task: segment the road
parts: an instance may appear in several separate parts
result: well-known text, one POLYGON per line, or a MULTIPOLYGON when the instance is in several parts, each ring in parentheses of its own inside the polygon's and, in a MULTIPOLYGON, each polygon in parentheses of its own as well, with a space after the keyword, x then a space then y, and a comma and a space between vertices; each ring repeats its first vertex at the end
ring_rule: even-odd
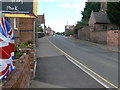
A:
POLYGON ((49 40, 55 45, 66 53, 71 56, 75 59, 79 61, 81 63, 88 67, 88 68, 92 70, 101 76, 105 79, 109 81, 111 83, 117 86, 118 86, 118 53, 113 51, 108 50, 100 48, 100 47, 93 45, 92 44, 73 39, 64 37, 65 36, 58 36, 54 37, 50 37, 49 40))
MULTIPOLYGON (((109 90, 104 87, 104 86, 99 83, 94 79, 86 73, 81 69, 77 67, 77 66, 70 62, 68 58, 66 58, 66 56, 57 49, 56 49, 54 45, 51 44, 47 38, 41 38, 38 40, 37 55, 37 61, 35 77, 30 83, 30 88, 69 88, 71 90, 71 88, 75 88, 73 90, 77 88, 82 90, 82 88, 94 88, 96 90, 100 90, 97 88, 102 88, 102 90, 109 90)), ((56 39, 58 38, 49 38, 52 40, 56 39)))

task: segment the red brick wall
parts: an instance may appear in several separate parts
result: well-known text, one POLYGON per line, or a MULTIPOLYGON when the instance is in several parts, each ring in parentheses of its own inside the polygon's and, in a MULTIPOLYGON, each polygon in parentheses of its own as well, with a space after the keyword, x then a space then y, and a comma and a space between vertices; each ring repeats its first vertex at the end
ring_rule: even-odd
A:
POLYGON ((20 42, 26 42, 30 40, 33 40, 34 35, 33 31, 20 31, 20 42))
MULTIPOLYGON (((15 40, 15 44, 18 45, 20 41, 21 42, 26 42, 30 40, 33 40, 34 34, 33 29, 34 31, 33 23, 34 25, 34 19, 30 18, 17 18, 17 25, 18 31, 14 31, 15 40), (27 32, 27 30, 28 30, 28 31, 27 32)), ((15 19, 11 18, 11 24, 14 30, 14 25, 13 24, 14 20, 15 19)))
POLYGON ((99 31, 95 32, 91 32, 90 35, 90 40, 93 42, 101 43, 111 45, 116 46, 120 45, 119 39, 120 41, 119 37, 120 31, 118 30, 108 30, 106 31, 101 31, 97 32, 99 31))
POLYGON ((85 27, 79 30, 79 38, 85 40, 89 40, 90 36, 90 28, 89 27, 85 27))
POLYGON ((28 18, 19 18, 19 23, 20 37, 20 42, 26 42, 30 40, 33 40, 34 34, 34 30, 33 32, 34 28, 33 26, 34 22, 34 19, 28 18), (28 30, 28 31, 27 32, 27 30, 28 30))
POLYGON ((113 45, 118 46, 119 45, 120 47, 120 41, 118 40, 120 40, 119 36, 120 32, 120 30, 111 30, 107 31, 107 42, 109 45, 113 45))
POLYGON ((34 21, 34 19, 28 18, 19 18, 19 30, 33 30, 34 29, 33 25, 34 21))
POLYGON ((110 45, 117 46, 119 45, 120 47, 120 38, 119 33, 120 35, 120 30, 114 30, 100 31, 102 30, 94 31, 92 29, 92 27, 85 27, 80 30, 79 31, 78 37, 79 36, 78 38, 85 40, 89 40, 96 43, 106 44, 110 45))
POLYGON ((105 31, 97 31, 95 32, 91 32, 90 35, 90 39, 92 42, 106 44, 107 42, 107 32, 105 31))
POLYGON ((6 80, 6 84, 5 82, 2 87, 3 89, 6 88, 12 89, 13 88, 29 88, 30 78, 30 63, 28 57, 29 59, 29 55, 23 55, 20 60, 18 60, 15 64, 16 68, 15 69, 6 80))

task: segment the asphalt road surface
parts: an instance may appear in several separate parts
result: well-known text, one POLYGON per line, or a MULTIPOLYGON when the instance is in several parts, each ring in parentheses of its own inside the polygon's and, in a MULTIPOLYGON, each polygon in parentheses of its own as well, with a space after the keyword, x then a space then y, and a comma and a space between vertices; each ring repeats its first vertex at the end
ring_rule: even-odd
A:
MULTIPOLYGON (((49 39, 44 38, 40 38, 38 41, 37 55, 38 59, 37 62, 36 73, 35 77, 30 83, 30 88, 70 88, 68 89, 72 88, 73 90, 77 88, 79 89, 79 88, 86 88, 85 90, 88 88, 94 88, 94 90, 99 90, 99 88, 102 88, 102 90, 108 90, 104 87, 90 76, 82 70, 68 60, 68 58, 66 58, 66 56, 57 49, 47 40, 49 39)), ((55 40, 56 43, 60 41, 57 41, 57 38, 49 38, 53 41, 55 40)), ((79 90, 83 90, 81 89, 79 90)))
POLYGON ((118 53, 116 52, 104 49, 98 47, 89 43, 84 42, 77 40, 69 38, 67 38, 63 36, 57 36, 55 37, 50 37, 49 40, 53 43, 59 48, 61 49, 68 54, 86 66, 104 78, 109 81, 113 84, 117 86, 118 86, 118 53))

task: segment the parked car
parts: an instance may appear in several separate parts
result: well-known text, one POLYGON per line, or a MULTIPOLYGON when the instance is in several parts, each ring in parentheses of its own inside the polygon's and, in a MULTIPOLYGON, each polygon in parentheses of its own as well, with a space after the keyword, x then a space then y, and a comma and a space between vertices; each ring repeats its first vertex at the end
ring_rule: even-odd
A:
POLYGON ((38 38, 41 38, 45 36, 44 32, 38 32, 38 38))

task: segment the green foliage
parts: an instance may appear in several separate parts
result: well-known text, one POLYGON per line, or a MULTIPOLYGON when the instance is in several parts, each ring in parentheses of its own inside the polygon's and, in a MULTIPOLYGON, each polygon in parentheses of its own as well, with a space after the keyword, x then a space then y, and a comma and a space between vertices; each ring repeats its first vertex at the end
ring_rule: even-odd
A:
POLYGON ((118 25, 120 28, 120 2, 108 2, 108 8, 107 13, 109 18, 112 23, 118 25))
POLYGON ((82 24, 86 24, 87 26, 92 10, 94 12, 98 12, 100 9, 100 2, 86 2, 86 4, 84 9, 85 10, 81 12, 81 13, 83 17, 82 18, 82 22, 81 20, 82 24))
POLYGON ((30 40, 26 43, 29 44, 33 44, 33 40, 30 40))
POLYGON ((81 21, 77 22, 75 29, 76 30, 83 28, 83 27, 88 25, 88 23, 92 10, 94 12, 98 12, 100 9, 100 2, 86 2, 86 4, 84 9, 85 10, 81 12, 82 16, 83 16, 81 21))
POLYGON ((19 46, 20 48, 24 48, 25 47, 25 43, 24 42, 20 42, 19 46))
POLYGON ((59 35, 62 33, 58 32, 55 34, 59 35))
POLYGON ((20 57, 24 54, 22 52, 18 52, 16 53, 15 54, 15 59, 21 58, 20 57))
POLYGON ((37 32, 43 32, 43 29, 40 23, 38 21, 36 24, 36 28, 37 32))
POLYGON ((22 56, 23 54, 23 52, 19 51, 19 47, 16 46, 14 51, 15 55, 14 54, 15 58, 16 59, 22 56))
POLYGON ((29 44, 25 47, 32 49, 33 49, 33 44, 29 44))
POLYGON ((38 32, 43 32, 43 30, 42 26, 38 26, 37 30, 38 28, 38 32))
POLYGON ((74 30, 72 30, 70 31, 65 33, 67 36, 72 35, 74 35, 74 30))

